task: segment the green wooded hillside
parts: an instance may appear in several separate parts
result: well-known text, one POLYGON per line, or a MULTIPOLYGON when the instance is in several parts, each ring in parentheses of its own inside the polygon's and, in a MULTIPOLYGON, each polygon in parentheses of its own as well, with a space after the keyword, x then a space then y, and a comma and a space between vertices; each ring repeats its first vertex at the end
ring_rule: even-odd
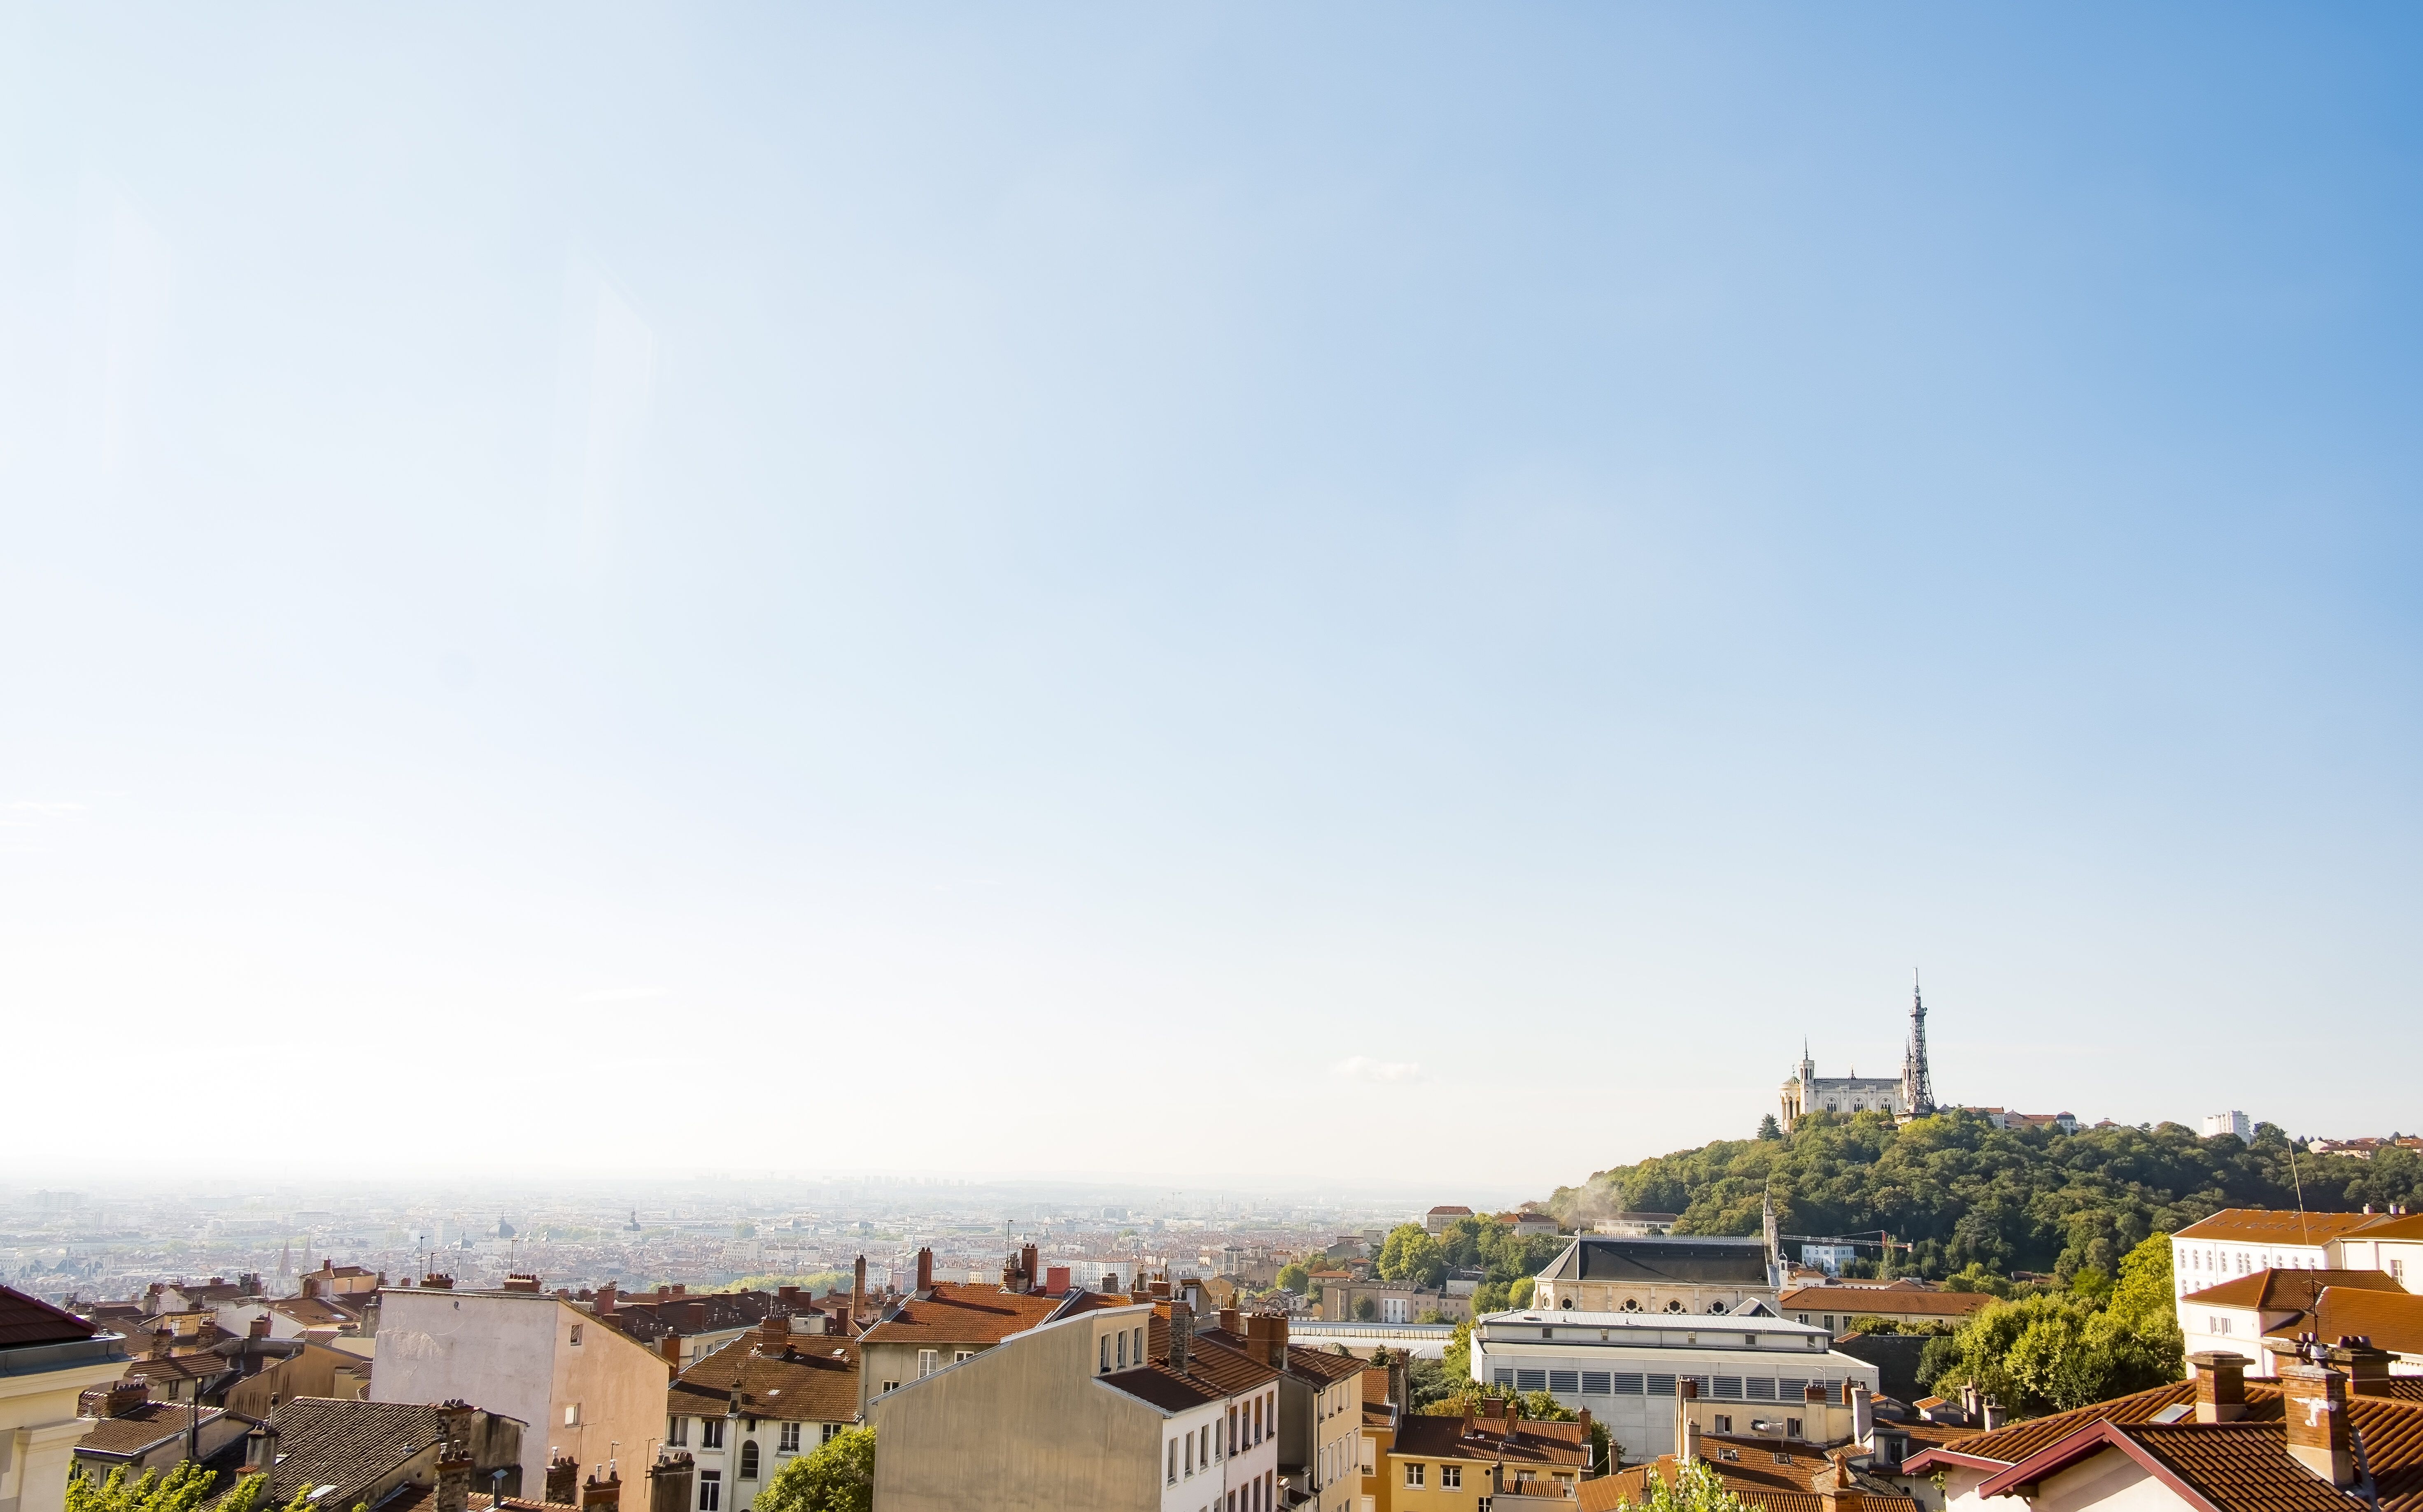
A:
POLYGON ((2022 1269, 2067 1276, 2090 1265, 2106 1272, 2149 1234, 2178 1229, 2225 1206, 2295 1208, 2300 1189, 2309 1211, 2339 1211, 2423 1200, 2423 1159, 2406 1150, 2385 1150, 2370 1160, 2304 1154, 2272 1125, 2259 1126, 2251 1145, 2229 1134, 2205 1138, 2178 1124, 2061 1131, 1996 1129, 1976 1114, 1948 1112, 1896 1127, 1886 1114, 1810 1115, 1788 1136, 1719 1142, 1595 1173, 1581 1187, 1559 1189, 1550 1204, 1561 1224, 1582 1226, 1619 1208, 1681 1213, 1680 1234, 1747 1235, 1760 1232, 1762 1197, 1772 1192, 1783 1233, 1824 1236, 1882 1230, 1913 1248, 1894 1258, 1893 1272, 1943 1278, 1974 1267, 2004 1276, 2022 1269))

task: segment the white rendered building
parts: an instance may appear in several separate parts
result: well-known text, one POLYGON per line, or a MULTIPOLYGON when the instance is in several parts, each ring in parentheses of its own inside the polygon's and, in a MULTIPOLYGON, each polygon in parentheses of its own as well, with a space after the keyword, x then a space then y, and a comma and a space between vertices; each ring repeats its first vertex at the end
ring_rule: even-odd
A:
POLYGON ((1811 1384, 1824 1388, 1824 1400, 1840 1404, 1853 1382, 1874 1394, 1879 1387, 1877 1366, 1831 1349, 1828 1330, 1779 1318, 1763 1301, 1722 1315, 1540 1310, 1490 1315, 1474 1323, 1470 1357, 1474 1380, 1523 1393, 1545 1391, 1570 1409, 1590 1409, 1594 1420, 1606 1424, 1625 1462, 1638 1463, 1677 1452, 1677 1381, 1696 1378, 1702 1402, 1742 1404, 1747 1411, 1797 1412, 1811 1384))

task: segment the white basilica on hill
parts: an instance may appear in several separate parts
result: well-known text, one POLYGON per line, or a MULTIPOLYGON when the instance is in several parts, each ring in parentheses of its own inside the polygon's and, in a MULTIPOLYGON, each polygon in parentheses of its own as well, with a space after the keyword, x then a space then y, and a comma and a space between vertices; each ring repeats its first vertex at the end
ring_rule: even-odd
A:
POLYGON ((1914 982, 1908 1040, 1901 1075, 1897 1079, 1818 1078, 1806 1047, 1796 1075, 1782 1083, 1781 1093, 1781 1124, 1788 1133, 1804 1113, 1817 1111, 1850 1113, 1870 1110, 1889 1111, 1898 1120, 1926 1116, 1937 1111, 1927 1063, 1923 999, 1914 982))

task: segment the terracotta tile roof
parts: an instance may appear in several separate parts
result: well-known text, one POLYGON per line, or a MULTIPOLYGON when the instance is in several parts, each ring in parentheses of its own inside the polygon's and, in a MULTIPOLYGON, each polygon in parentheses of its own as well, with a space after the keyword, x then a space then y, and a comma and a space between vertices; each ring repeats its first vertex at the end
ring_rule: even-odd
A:
POLYGON ((90 1338, 99 1331, 98 1326, 32 1296, 0 1285, 0 1349, 71 1342, 90 1338))
POLYGON ((1964 1315, 1983 1309, 1995 1299, 1990 1294, 1924 1291, 1890 1288, 1808 1286, 1782 1293, 1778 1297, 1777 1309, 1820 1310, 1861 1315, 1886 1316, 1914 1315, 1964 1315))
MULTIPOLYGON (((1236 1347, 1221 1342, 1222 1330, 1197 1331, 1190 1354, 1190 1374, 1227 1394, 1243 1394, 1270 1385, 1278 1379, 1280 1374, 1236 1347)), ((1152 1358, 1159 1362, 1167 1359, 1167 1323, 1156 1315, 1148 1331, 1152 1358)))
POLYGON ((863 1341, 870 1345, 894 1344, 929 1347, 951 1345, 995 1345, 1007 1336, 1037 1326, 1052 1317, 1069 1299, 1040 1294, 1006 1292, 996 1285, 937 1284, 928 1298, 905 1299, 896 1313, 868 1331, 863 1341))
MULTIPOLYGON (((1291 1344, 1286 1351, 1290 1373, 1302 1377, 1313 1377, 1325 1386, 1367 1369, 1364 1362, 1357 1358, 1291 1344)), ((1195 1338, 1256 1359, 1246 1337, 1218 1326, 1196 1329, 1195 1338)), ((1150 1343, 1157 1353, 1166 1352, 1166 1308, 1157 1310, 1150 1343)))
POLYGON ((1914 1473, 1924 1473, 1946 1465, 1998 1466, 2017 1463, 2085 1427, 2103 1422, 2129 1424, 2146 1421, 2164 1409, 2195 1400, 2193 1381, 2178 1381, 2073 1410, 2044 1416, 1964 1439, 1954 1445, 1931 1448, 1910 1457, 1906 1465, 1914 1473))
MULTIPOLYGON (((1822 1512, 1823 1499, 1814 1483, 1818 1474, 1831 1471, 1825 1452, 1810 1444, 1742 1437, 1703 1435, 1701 1460, 1726 1488, 1766 1512, 1822 1512)), ((1655 1461, 1584 1483, 1584 1505, 1610 1508, 1647 1501, 1650 1474, 1670 1486, 1675 1481, 1680 1461, 1675 1456, 1662 1456, 1655 1461), (1590 1488, 1617 1483, 1591 1499, 1590 1488)), ((1887 1489, 1888 1483, 1854 1475, 1865 1506, 1878 1512, 1924 1512, 1915 1499, 1887 1489)))
POLYGON ((1121 1371, 1099 1378, 1111 1386, 1170 1412, 1180 1412, 1226 1399, 1227 1394, 1193 1371, 1183 1378, 1169 1368, 1164 1361, 1156 1361, 1147 1366, 1121 1371))
POLYGON ((2372 1215, 2370 1221, 2344 1236, 2370 1239, 2423 1239, 2423 1214, 2411 1214, 2399 1215, 2372 1215))
POLYGON ((2375 1480, 2377 1504, 2332 1487, 2288 1456, 2277 1391, 2272 1391, 2268 1421, 2255 1416, 2231 1424, 2093 1424, 1983 1482, 1979 1492, 1991 1496, 2025 1490, 2061 1470, 2108 1451, 2125 1454, 2173 1486, 2221 1512, 2358 1512, 2371 1505, 2383 1512, 2410 1512, 2423 1504, 2423 1408, 2409 1402, 2363 1397, 2350 1399, 2350 1418, 2375 1480))
POLYGON ((2188 1295, 2182 1299, 2210 1305, 2266 1310, 2309 1310, 2322 1290, 2333 1287, 2404 1292, 2398 1282, 2380 1270, 2273 1268, 2240 1276, 2188 1295))
POLYGON ((2295 1211, 2227 1208, 2177 1232, 2172 1237, 2181 1239, 2277 1244, 2320 1245, 2374 1221, 2381 1216, 2359 1213, 2300 1213, 2295 1211))
POLYGON ((2310 1332, 2326 1341, 2352 1336, 2368 1336, 2376 1347, 2402 1354, 2423 1354, 2423 1297, 2402 1291, 2333 1285, 2322 1289, 2308 1311, 2270 1333, 2292 1339, 2298 1333, 2310 1332))
POLYGON ((287 1401, 272 1414, 270 1425, 277 1436, 277 1459, 270 1474, 268 1502, 281 1506, 299 1491, 331 1484, 338 1488, 320 1500, 332 1506, 348 1507, 380 1479, 447 1435, 445 1413, 438 1406, 302 1397, 287 1401))
MULTIPOLYGON (((145 1450, 185 1434, 196 1423, 191 1405, 149 1401, 119 1415, 101 1419, 75 1446, 77 1453, 132 1458, 145 1450)), ((200 1410, 199 1423, 206 1427, 225 1416, 224 1410, 205 1407, 200 1410)))
POLYGON ((1514 1420, 1510 1433, 1501 1429, 1502 1421, 1476 1417, 1468 1433, 1463 1415, 1412 1413, 1400 1420, 1392 1454, 1409 1457, 1580 1469, 1589 1457, 1581 1424, 1514 1420))
POLYGON ((670 1415, 723 1417, 735 1384, 739 1385, 744 1413, 781 1421, 851 1422, 857 1419, 861 1356, 857 1342, 835 1335, 797 1335, 787 1351, 763 1352, 754 1334, 737 1339, 696 1362, 674 1379, 668 1391, 670 1415))

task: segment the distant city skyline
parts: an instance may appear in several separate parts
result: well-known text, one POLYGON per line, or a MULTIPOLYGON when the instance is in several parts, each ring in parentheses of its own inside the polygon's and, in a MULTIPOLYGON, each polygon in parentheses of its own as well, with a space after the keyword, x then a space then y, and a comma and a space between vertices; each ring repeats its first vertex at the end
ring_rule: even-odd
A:
POLYGON ((2415 1123, 2391 1079, 2284 1078, 2224 1046, 2294 1044, 2399 1065, 2423 1055, 2423 539, 2417 195, 2423 19, 2404 10, 1813 11, 1551 7, 1516 13, 1230 8, 1215 12, 558 9, 247 16, 17 9, 0 25, 0 987, 14 1076, 0 1126, 24 1185, 868 1169, 1541 1195, 1607 1167, 1754 1130, 1807 1038, 1827 1069, 1893 1073, 1912 967, 1924 975, 1936 1097, 2135 1124, 2239 1109, 2304 1135, 2375 1135, 2415 1123), (285 1110, 263 1130, 124 1116, 134 1094, 285 1110))

